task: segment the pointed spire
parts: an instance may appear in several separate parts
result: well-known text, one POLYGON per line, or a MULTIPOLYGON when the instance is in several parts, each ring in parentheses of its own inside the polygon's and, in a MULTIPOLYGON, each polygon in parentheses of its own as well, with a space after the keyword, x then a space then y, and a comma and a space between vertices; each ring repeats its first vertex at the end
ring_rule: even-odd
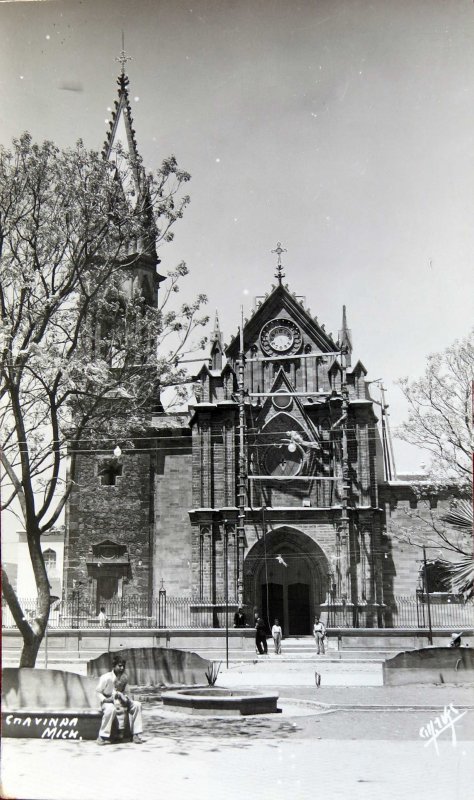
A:
POLYGON ((139 190, 140 178, 138 165, 139 159, 138 149, 136 141, 131 108, 128 93, 129 79, 125 71, 125 64, 133 58, 126 55, 124 48, 124 36, 122 31, 122 50, 119 57, 115 59, 121 66, 121 71, 117 79, 118 89, 118 100, 115 101, 114 107, 102 153, 105 160, 110 158, 115 144, 118 137, 118 131, 121 121, 125 129, 126 146, 129 152, 132 169, 137 190, 139 190))
MULTIPOLYGON (((122 50, 119 57, 115 59, 121 66, 121 71, 117 79, 118 89, 118 97, 115 101, 102 153, 103 158, 116 166, 116 174, 129 198, 131 204, 136 213, 140 214, 143 222, 142 236, 137 244, 140 250, 144 252, 153 259, 155 265, 161 262, 156 253, 156 232, 151 200, 150 186, 151 178, 146 173, 141 161, 136 140, 131 107, 129 97, 129 79, 125 71, 127 62, 134 59, 126 55, 123 32, 122 33, 122 50), (121 157, 120 150, 128 157, 121 157)), ((157 272, 155 279, 159 282, 164 279, 157 272)))
POLYGON ((287 250, 281 247, 281 242, 277 242, 277 246, 275 250, 270 251, 277 254, 277 270, 275 274, 279 285, 282 285, 282 280, 285 276, 282 265, 281 260, 281 256, 283 252, 287 252, 287 250))
POLYGON ((216 310, 214 328, 210 338, 211 347, 210 352, 209 367, 214 370, 222 370, 223 352, 224 348, 223 346, 222 335, 219 322, 218 312, 216 310))
POLYGON ((219 319, 218 315, 218 311, 216 310, 215 314, 214 329, 212 335, 212 341, 218 340, 221 341, 221 333, 219 319))
POLYGON ((342 322, 342 327, 339 333, 339 341, 341 348, 346 350, 347 366, 351 366, 352 342, 352 338, 350 329, 348 327, 347 322, 346 307, 347 306, 343 305, 342 322))

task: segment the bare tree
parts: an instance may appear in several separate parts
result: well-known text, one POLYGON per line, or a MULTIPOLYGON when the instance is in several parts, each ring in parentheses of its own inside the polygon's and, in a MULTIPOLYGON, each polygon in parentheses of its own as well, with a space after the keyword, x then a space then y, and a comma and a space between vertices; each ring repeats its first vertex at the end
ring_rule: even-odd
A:
POLYGON ((472 382, 474 378, 474 329, 465 338, 455 342, 443 352, 429 356, 425 374, 418 380, 402 379, 399 384, 409 405, 409 419, 396 430, 397 437, 430 453, 431 460, 429 471, 425 479, 413 484, 412 490, 420 502, 417 509, 407 510, 407 516, 413 523, 392 525, 392 534, 414 546, 429 546, 431 554, 437 550, 441 561, 449 555, 450 559, 461 556, 468 560, 472 553, 472 509, 469 499, 472 495, 472 436, 473 430, 472 407, 472 382), (451 497, 451 510, 442 512, 431 508, 432 498, 451 497))
POLYGON ((430 477, 439 482, 448 483, 455 482, 469 489, 472 484, 472 439, 473 431, 472 408, 472 382, 474 378, 474 328, 466 338, 455 342, 443 352, 429 355, 425 374, 420 379, 411 381, 407 378, 400 379, 399 384, 409 405, 408 419, 395 431, 398 438, 429 452, 431 457, 430 477))
POLYGON ((141 191, 138 198, 123 188, 126 183, 118 179, 117 165, 86 149, 80 141, 74 149, 61 151, 49 141, 36 146, 26 134, 10 150, 0 149, 0 309, 2 326, 0 344, 0 403, 2 486, 2 509, 18 507, 25 531, 38 594, 36 617, 28 620, 10 581, 2 569, 2 591, 24 640, 20 666, 33 666, 47 625, 50 606, 50 587, 41 548, 41 535, 55 526, 60 518, 74 481, 75 455, 83 436, 114 436, 119 428, 121 438, 145 425, 161 386, 186 381, 186 373, 179 366, 179 358, 190 346, 196 328, 208 323, 200 314, 205 295, 175 309, 169 306, 188 270, 183 263, 170 272, 162 303, 149 302, 135 276, 144 258, 153 261, 154 248, 172 238, 171 226, 181 217, 189 198, 181 192, 190 175, 179 170, 174 158, 167 159, 155 174, 145 175, 141 164, 127 164, 127 155, 120 153, 122 168, 134 170, 140 177, 141 191), (66 478, 62 465, 68 444, 71 452, 70 468, 66 478))

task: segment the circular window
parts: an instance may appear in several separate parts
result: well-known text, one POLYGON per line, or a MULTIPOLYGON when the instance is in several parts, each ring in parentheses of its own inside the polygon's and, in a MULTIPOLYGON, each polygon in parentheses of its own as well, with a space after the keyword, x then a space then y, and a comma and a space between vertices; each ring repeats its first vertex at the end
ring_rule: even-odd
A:
POLYGON ((268 474, 276 477, 283 476, 293 476, 298 474, 301 468, 302 459, 301 454, 298 449, 294 452, 290 452, 286 445, 271 445, 266 450, 264 456, 264 461, 265 469, 268 474))
POLYGON ((275 395, 272 399, 273 405, 277 408, 282 410, 287 409, 291 406, 292 402, 292 397, 284 392, 282 392, 275 395))

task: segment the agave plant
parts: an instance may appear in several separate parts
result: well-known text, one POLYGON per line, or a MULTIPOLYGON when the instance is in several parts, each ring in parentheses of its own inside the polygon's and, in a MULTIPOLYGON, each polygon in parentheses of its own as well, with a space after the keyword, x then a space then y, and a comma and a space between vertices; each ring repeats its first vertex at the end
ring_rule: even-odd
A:
MULTIPOLYGON (((453 591, 462 594, 467 599, 474 595, 474 556, 466 558, 459 562, 455 563, 449 565, 453 591)), ((460 530, 473 530, 473 507, 467 500, 459 500, 451 510, 442 517, 443 521, 448 523, 460 530)))

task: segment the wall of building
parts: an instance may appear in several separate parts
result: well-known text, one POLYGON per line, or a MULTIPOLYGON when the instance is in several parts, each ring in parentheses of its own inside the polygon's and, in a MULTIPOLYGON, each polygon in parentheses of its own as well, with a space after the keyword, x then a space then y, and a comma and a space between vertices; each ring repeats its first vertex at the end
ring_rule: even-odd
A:
POLYGON ((192 463, 190 436, 173 439, 174 446, 167 447, 160 445, 159 454, 154 482, 155 506, 154 547, 154 595, 157 596, 162 583, 170 596, 190 596, 192 579, 192 535, 188 512, 192 505, 192 463))
POLYGON ((461 559, 461 555, 442 547, 442 542, 434 530, 435 525, 441 529, 447 528, 451 541, 462 540, 457 531, 443 524, 440 517, 449 510, 453 495, 445 492, 425 498, 418 497, 415 485, 393 484, 381 488, 381 504, 384 509, 385 535, 382 540, 382 554, 384 578, 384 597, 389 598, 390 594, 401 596, 413 596, 420 585, 420 573, 423 557, 422 544, 426 545, 427 561, 440 560, 455 562, 461 559))
POLYGON ((130 450, 123 453, 122 475, 116 478, 116 485, 102 485, 99 470, 104 455, 83 453, 77 458, 76 487, 72 493, 69 505, 68 532, 65 555, 67 566, 65 585, 66 595, 71 593, 74 580, 88 581, 87 563, 92 558, 92 546, 107 539, 126 546, 130 558, 131 578, 123 587, 124 596, 135 594, 148 594, 151 563, 152 525, 153 507, 151 503, 152 451, 138 452, 130 450))
MULTIPOLYGON (((11 571, 7 569, 7 573, 20 598, 33 599, 37 597, 36 584, 30 558, 25 531, 18 531, 14 537, 16 542, 11 541, 8 550, 9 558, 14 560, 12 564, 14 580, 12 582, 11 571)), ((49 567, 47 569, 52 594, 58 597, 62 594, 64 556, 64 530, 54 530, 49 533, 43 534, 41 542, 41 551, 52 550, 56 557, 55 566, 49 567)))

